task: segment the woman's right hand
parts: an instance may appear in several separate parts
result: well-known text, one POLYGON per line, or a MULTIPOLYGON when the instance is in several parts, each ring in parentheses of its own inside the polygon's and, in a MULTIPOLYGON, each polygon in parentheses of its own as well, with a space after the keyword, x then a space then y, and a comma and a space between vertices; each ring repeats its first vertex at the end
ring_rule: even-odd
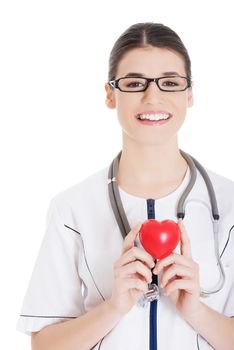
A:
POLYGON ((114 263, 114 279, 115 277, 114 285, 110 302, 117 311, 124 315, 135 305, 143 294, 147 292, 148 288, 148 283, 150 283, 152 279, 152 274, 151 270, 155 265, 153 257, 145 251, 135 246, 134 242, 140 230, 141 225, 139 222, 129 233, 124 240, 122 253, 119 259, 114 263))

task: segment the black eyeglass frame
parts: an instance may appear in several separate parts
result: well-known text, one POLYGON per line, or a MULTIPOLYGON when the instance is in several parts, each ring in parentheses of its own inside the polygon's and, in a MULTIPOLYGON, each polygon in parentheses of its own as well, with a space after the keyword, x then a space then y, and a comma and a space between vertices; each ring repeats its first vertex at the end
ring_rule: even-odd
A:
POLYGON ((149 78, 136 76, 130 77, 122 77, 116 80, 112 80, 108 82, 108 83, 111 88, 116 88, 120 90, 122 92, 133 93, 142 92, 146 91, 148 87, 151 82, 155 82, 159 90, 166 92, 177 92, 184 91, 189 88, 192 87, 193 83, 192 83, 191 79, 188 78, 183 76, 175 75, 177 76, 168 76, 156 78, 149 78), (162 79, 172 78, 176 78, 177 77, 186 79, 187 83, 187 85, 184 89, 178 90, 167 90, 163 89, 160 87, 158 82, 162 79), (147 83, 144 89, 142 90, 135 91, 123 90, 119 87, 119 81, 125 79, 130 79, 128 78, 144 79, 148 82, 147 83))

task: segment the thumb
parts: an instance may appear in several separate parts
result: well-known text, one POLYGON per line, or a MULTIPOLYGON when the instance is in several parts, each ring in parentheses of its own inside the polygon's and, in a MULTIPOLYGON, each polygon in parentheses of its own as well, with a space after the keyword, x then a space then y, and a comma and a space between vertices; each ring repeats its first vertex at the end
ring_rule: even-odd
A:
POLYGON ((136 237, 137 236, 142 225, 142 223, 139 223, 133 227, 126 237, 123 244, 123 252, 125 252, 130 249, 134 246, 134 244, 136 237))

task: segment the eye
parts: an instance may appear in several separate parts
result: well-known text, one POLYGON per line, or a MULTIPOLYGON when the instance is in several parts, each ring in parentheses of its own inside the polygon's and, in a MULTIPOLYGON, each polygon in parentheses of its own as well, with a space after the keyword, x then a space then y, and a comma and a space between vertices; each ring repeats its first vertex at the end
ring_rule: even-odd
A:
POLYGON ((163 91, 182 91, 186 89, 188 84, 186 78, 184 77, 176 76, 174 77, 168 77, 160 79, 159 78, 159 83, 163 91))
POLYGON ((127 87, 132 88, 136 88, 144 86, 144 82, 140 81, 127 81, 125 85, 127 87))
POLYGON ((166 86, 171 87, 178 86, 179 85, 177 81, 175 80, 165 80, 167 81, 164 80, 162 84, 162 86, 166 86))
POLYGON ((128 77, 130 78, 126 78, 120 79, 119 83, 119 87, 123 90, 121 91, 140 91, 144 90, 147 83, 148 82, 144 79, 143 79, 136 77, 128 77))

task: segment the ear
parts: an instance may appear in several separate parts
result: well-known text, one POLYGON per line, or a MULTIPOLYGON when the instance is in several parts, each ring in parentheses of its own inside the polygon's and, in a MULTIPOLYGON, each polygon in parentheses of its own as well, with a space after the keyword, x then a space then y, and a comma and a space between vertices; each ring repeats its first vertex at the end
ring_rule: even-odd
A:
POLYGON ((112 90, 108 83, 105 84, 106 96, 106 104, 108 108, 113 109, 116 107, 115 101, 114 90, 112 90))
POLYGON ((193 93, 193 91, 191 87, 188 89, 188 107, 192 107, 194 102, 193 93))

